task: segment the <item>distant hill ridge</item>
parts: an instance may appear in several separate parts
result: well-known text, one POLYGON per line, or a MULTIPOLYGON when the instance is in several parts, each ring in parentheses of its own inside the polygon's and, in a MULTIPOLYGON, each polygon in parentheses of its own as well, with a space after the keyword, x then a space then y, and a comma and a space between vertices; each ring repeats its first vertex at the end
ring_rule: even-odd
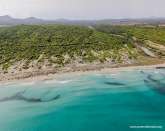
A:
POLYGON ((102 24, 119 25, 131 25, 146 24, 161 25, 165 25, 165 18, 149 18, 133 19, 112 19, 96 20, 70 20, 64 19, 50 20, 46 20, 34 17, 30 17, 22 19, 18 18, 14 18, 8 15, 3 15, 5 16, 0 16, 0 25, 13 25, 28 24, 26 25, 35 24, 62 24, 79 25, 85 25, 102 24))
POLYGON ((27 24, 41 24, 46 22, 44 20, 33 17, 26 18, 24 19, 12 18, 11 16, 7 15, 3 16, 0 16, 0 25, 12 25, 27 24))

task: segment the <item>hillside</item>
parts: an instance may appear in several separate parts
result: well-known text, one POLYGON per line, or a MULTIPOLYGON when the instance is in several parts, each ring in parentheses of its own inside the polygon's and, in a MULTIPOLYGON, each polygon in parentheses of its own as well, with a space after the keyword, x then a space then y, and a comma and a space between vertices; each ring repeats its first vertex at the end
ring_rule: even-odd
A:
POLYGON ((132 44, 137 43, 139 44, 137 45, 144 47, 149 50, 153 52, 156 56, 160 58, 164 58, 165 56, 164 47, 165 49, 165 27, 153 26, 150 25, 146 26, 116 26, 98 25, 100 26, 95 26, 96 30, 101 32, 109 34, 113 34, 114 36, 118 36, 126 38, 132 42, 132 44))
MULTIPOLYGON (((164 49, 164 39, 165 29, 161 27, 161 28, 152 27, 152 28, 141 27, 123 26, 102 26, 88 27, 80 26, 58 25, 18 25, 20 26, 4 27, 0 27, 0 70, 1 74, 11 73, 12 74, 18 73, 23 71, 30 72, 40 71, 49 69, 53 73, 57 70, 65 67, 75 69, 75 67, 81 67, 87 64, 97 65, 98 64, 103 66, 103 64, 110 65, 121 65, 136 64, 140 64, 142 59, 147 63, 154 56, 149 56, 153 51, 155 55, 154 61, 158 58, 163 60, 163 55, 162 46, 164 49), (159 45, 162 45, 161 49, 159 51, 159 45), (155 54, 155 48, 158 53, 155 54)), ((42 74, 41 72, 38 74, 42 74)))

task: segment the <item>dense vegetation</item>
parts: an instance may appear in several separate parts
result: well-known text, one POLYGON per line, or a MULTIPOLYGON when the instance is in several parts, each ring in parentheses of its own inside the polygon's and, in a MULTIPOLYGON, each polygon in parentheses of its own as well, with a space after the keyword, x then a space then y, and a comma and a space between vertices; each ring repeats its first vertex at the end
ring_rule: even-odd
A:
POLYGON ((137 26, 116 26, 98 25, 100 26, 95 26, 95 28, 98 32, 99 31, 109 34, 126 38, 126 39, 132 43, 138 42, 138 46, 139 44, 143 49, 143 53, 144 51, 144 50, 153 54, 157 57, 165 59, 165 27, 154 26, 148 25, 143 26, 145 25, 137 26), (136 38, 136 42, 135 40, 136 38), (144 49, 145 48, 147 49, 144 49), (150 51, 147 51, 148 50, 150 51))
MULTIPOLYGON (((24 67, 25 69, 29 68, 29 64, 34 61, 42 64, 46 60, 51 64, 58 66, 62 66, 76 62, 79 63, 96 62, 102 62, 100 63, 109 62, 113 62, 118 63, 127 62, 130 60, 135 60, 139 55, 143 55, 133 44, 132 38, 135 37, 140 41, 145 44, 144 40, 149 40, 165 46, 165 27, 156 27, 134 26, 120 26, 100 25, 96 25, 92 27, 77 26, 61 25, 18 25, 20 26, 6 27, 0 27, 0 66, 5 70, 12 65, 20 61, 24 62, 24 67)), ((162 55, 162 50, 158 53, 162 55)), ((158 46, 157 44, 152 47, 158 46)))
POLYGON ((4 27, 0 28, 0 65, 3 65, 3 68, 7 68, 11 65, 18 61, 26 61, 27 66, 32 60, 37 60, 41 63, 45 59, 49 60, 49 62, 57 64, 61 66, 62 65, 70 63, 75 60, 80 59, 80 62, 91 62, 96 61, 105 62, 109 58, 115 61, 119 62, 123 62, 122 56, 124 51, 130 59, 136 57, 136 50, 135 53, 133 47, 130 42, 123 38, 117 36, 113 36, 109 34, 99 31, 94 30, 87 27, 76 26, 54 25, 18 25, 20 26, 8 27, 4 27))

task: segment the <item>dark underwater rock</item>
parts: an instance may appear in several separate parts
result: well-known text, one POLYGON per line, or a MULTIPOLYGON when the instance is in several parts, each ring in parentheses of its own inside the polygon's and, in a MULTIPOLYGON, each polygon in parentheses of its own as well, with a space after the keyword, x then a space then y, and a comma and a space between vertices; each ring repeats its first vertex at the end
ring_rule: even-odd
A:
POLYGON ((104 84, 117 86, 124 86, 125 84, 117 82, 104 82, 104 84))
POLYGON ((150 87, 155 91, 161 94, 165 95, 165 83, 164 83, 160 80, 158 80, 153 78, 152 75, 149 74, 145 80, 144 81, 145 84, 150 87))
POLYGON ((0 99, 0 102, 4 102, 14 100, 22 100, 28 102, 48 102, 59 99, 60 97, 60 95, 59 94, 55 96, 54 97, 47 100, 43 100, 41 96, 41 98, 30 98, 26 97, 23 95, 25 92, 24 90, 23 92, 19 92, 14 95, 10 97, 5 97, 7 98, 0 99))

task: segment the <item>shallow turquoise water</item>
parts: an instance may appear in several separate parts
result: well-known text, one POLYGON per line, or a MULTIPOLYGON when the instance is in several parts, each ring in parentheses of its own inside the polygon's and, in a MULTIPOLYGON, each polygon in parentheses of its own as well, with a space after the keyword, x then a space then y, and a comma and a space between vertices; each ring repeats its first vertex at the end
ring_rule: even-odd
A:
MULTIPOLYGON (((142 71, 138 70, 136 71, 130 71, 120 72, 113 74, 88 74, 88 75, 64 77, 63 79, 39 82, 35 83, 23 83, 8 85, 0 85, 0 131, 66 131, 119 131, 140 130, 138 129, 131 129, 130 126, 161 126, 161 129, 147 129, 148 130, 165 130, 165 90, 164 92, 165 84, 165 70, 146 70, 142 71)), ((139 129, 142 130, 147 130, 145 129, 139 129)))

